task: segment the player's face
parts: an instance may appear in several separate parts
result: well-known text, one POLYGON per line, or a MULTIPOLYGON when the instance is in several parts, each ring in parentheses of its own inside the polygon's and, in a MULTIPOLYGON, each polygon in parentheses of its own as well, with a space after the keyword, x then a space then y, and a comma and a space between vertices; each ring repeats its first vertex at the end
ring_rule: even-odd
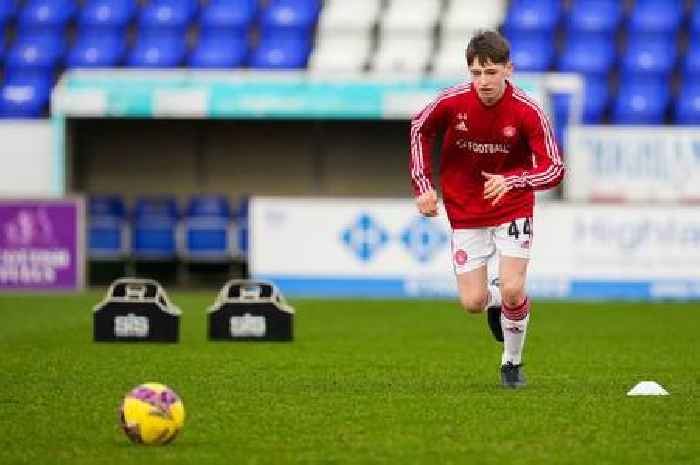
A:
POLYGON ((475 58, 469 66, 469 71, 474 86, 481 101, 487 105, 493 105, 500 99, 504 92, 506 87, 506 79, 510 77, 512 73, 512 63, 500 64, 494 64, 489 60, 484 63, 480 63, 478 58, 475 58))

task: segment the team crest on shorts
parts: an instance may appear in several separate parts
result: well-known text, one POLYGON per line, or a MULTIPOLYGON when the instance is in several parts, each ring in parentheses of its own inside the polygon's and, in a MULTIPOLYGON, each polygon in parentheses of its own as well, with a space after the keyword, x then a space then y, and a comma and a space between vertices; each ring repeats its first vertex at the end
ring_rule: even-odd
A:
POLYGON ((510 137, 508 138, 515 136, 516 132, 516 129, 512 126, 507 126, 503 128, 503 135, 506 137, 510 137))
POLYGON ((460 266, 464 265, 468 258, 467 252, 462 249, 458 249, 460 250, 455 251, 454 256, 455 263, 460 266))

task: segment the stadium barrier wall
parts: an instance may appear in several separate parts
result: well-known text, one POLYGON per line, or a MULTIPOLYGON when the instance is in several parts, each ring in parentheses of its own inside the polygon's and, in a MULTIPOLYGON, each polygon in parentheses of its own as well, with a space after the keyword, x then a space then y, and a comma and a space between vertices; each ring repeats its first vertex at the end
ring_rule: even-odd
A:
POLYGON ((60 195, 62 188, 63 167, 62 163, 56 164, 54 158, 53 129, 50 121, 44 120, 6 120, 0 122, 0 158, 4 161, 0 171, 0 196, 35 196, 60 195))
MULTIPOLYGON (((436 219, 419 217, 412 199, 318 199, 253 197, 250 207, 250 242, 249 264, 252 278, 274 281, 286 295, 310 297, 378 297, 385 298, 456 297, 456 285, 451 263, 450 232, 444 213, 436 219)), ((694 207, 587 205, 543 203, 537 206, 534 218, 532 259, 529 275, 529 292, 533 297, 559 299, 625 299, 640 300, 700 298, 700 220, 694 207)))
POLYGON ((579 201, 625 201, 700 202, 700 129, 691 127, 572 126, 568 131, 567 150, 567 162, 569 173, 564 188, 565 199, 579 201))
MULTIPOLYGON (((331 119, 335 118, 376 119, 408 119, 429 102, 442 90, 463 81, 465 76, 430 78, 412 75, 408 76, 374 77, 363 75, 343 77, 294 71, 266 72, 242 71, 237 72, 202 70, 83 70, 69 70, 64 74, 52 94, 52 115, 60 117, 223 118, 272 118, 331 119)), ((521 88, 544 105, 548 105, 546 87, 554 80, 547 75, 516 75, 515 81, 521 88)), ((570 85, 571 76, 565 75, 564 83, 570 85)))

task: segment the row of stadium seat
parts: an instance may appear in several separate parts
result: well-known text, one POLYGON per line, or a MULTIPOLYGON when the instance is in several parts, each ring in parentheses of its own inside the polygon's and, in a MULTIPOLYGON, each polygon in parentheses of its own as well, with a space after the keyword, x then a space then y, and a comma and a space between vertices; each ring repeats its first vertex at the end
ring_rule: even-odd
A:
MULTIPOLYGON (((136 14, 136 0, 89 0, 77 16, 77 38, 67 54, 66 27, 76 12, 76 2, 72 0, 30 0, 17 19, 17 40, 8 48, 6 62, 8 67, 52 68, 64 64, 69 67, 101 67, 118 66, 124 63, 130 66, 151 67, 170 67, 182 65, 228 68, 242 66, 248 54, 248 33, 258 10, 257 0, 213 0, 205 7, 199 21, 199 41, 188 57, 187 33, 194 14, 199 8, 199 0, 154 0, 139 11, 137 42, 130 50, 127 42, 128 28, 136 14)), ((272 0, 259 16, 259 44, 246 63, 258 68, 297 68, 305 66, 320 5, 318 0, 272 0), (275 52, 276 46, 288 51, 283 53, 275 52)), ((5 22, 11 18, 11 14, 5 14, 5 22)))
POLYGON ((308 37, 315 23, 320 7, 320 0, 270 0, 265 8, 260 8, 259 0, 210 0, 203 5, 197 0, 152 0, 142 7, 136 0, 86 0, 82 8, 77 0, 27 0, 21 9, 14 0, 4 0, 0 4, 0 26, 15 19, 19 30, 62 30, 75 20, 80 29, 124 31, 135 19, 141 29, 157 29, 183 32, 196 20, 201 27, 226 29, 243 35, 257 20, 263 33, 308 37))
MULTIPOLYGON (((76 0, 28 0, 19 13, 16 0, 4 0, 0 9, 0 25, 16 16, 20 29, 45 28, 62 28, 75 18, 81 27, 123 29, 137 17, 140 28, 163 28, 184 30, 198 15, 200 24, 206 28, 223 28, 243 32, 255 23, 259 10, 259 0, 214 0, 201 4, 199 0, 152 0, 142 8, 136 0, 88 0, 80 11, 76 0)), ((572 0, 570 8, 565 9, 563 0, 512 0, 503 25, 505 32, 520 32, 539 33, 551 37, 559 24, 563 23, 572 31, 612 36, 624 21, 630 33, 657 33, 671 35, 677 32, 685 16, 685 2, 681 0, 637 0, 627 13, 621 0, 572 0)), ((320 8, 320 0, 271 0, 269 6, 260 13, 260 23, 263 35, 268 31, 307 36, 313 27, 320 8)), ((389 30, 410 30, 414 32, 432 28, 438 20, 442 4, 442 0, 391 0, 387 9, 387 18, 383 25, 389 30), (405 10, 409 4, 414 7, 405 10)), ((490 1, 496 8, 486 7, 488 14, 484 16, 484 8, 474 9, 477 3, 469 0, 447 2, 452 11, 444 17, 448 27, 453 24, 449 18, 460 16, 455 12, 465 9, 474 20, 463 24, 494 26, 493 22, 502 20, 503 0, 490 1)), ((354 3, 352 12, 332 7, 346 2, 328 0, 328 8, 345 13, 338 18, 345 21, 344 28, 372 23, 382 5, 381 0, 361 0, 354 3), (360 21, 353 15, 353 11, 360 11, 360 21)), ((700 8, 695 4, 689 17, 691 31, 700 31, 700 8)))
MULTIPOLYGON (((0 92, 0 117, 37 116, 44 114, 56 73, 64 67, 125 66, 154 67, 179 66, 225 68, 245 66, 264 68, 298 68, 308 66, 311 71, 337 71, 422 72, 431 67, 435 74, 464 74, 464 48, 467 37, 478 26, 500 26, 512 42, 512 57, 517 71, 562 71, 582 73, 586 82, 585 123, 656 123, 670 120, 682 124, 700 123, 700 104, 696 82, 700 72, 700 2, 694 3, 689 15, 682 0, 636 0, 629 9, 619 0, 493 0, 485 3, 479 0, 326 0, 323 4, 318 0, 210 0, 204 3, 199 0, 85 0, 81 8, 76 0, 27 0, 22 4, 7 0, 0 3, 0 23, 15 23, 16 40, 5 49, 3 86, 0 92), (75 23, 75 39, 70 45, 65 25, 75 23), (680 30, 689 38, 687 48, 684 40, 676 40, 680 30), (681 86, 673 89, 672 82, 680 82, 681 86), (196 33, 187 30, 196 24, 196 33)), ((566 99, 560 99, 560 110, 566 110, 566 99)))
POLYGON ((129 215, 123 197, 116 195, 92 195, 88 202, 88 226, 87 230, 88 256, 92 261, 165 261, 180 260, 190 262, 229 262, 234 259, 244 257, 247 252, 247 201, 243 200, 235 211, 225 195, 192 195, 184 212, 180 212, 176 198, 168 195, 138 197, 129 215))
MULTIPOLYGON (((679 124, 700 124, 700 87, 697 83, 700 72, 700 3, 693 4, 688 16, 684 0, 637 0, 627 9, 625 3, 618 0, 571 0, 568 10, 560 0, 512 0, 501 28, 512 43, 512 58, 517 70, 538 72, 549 71, 575 72, 583 75, 586 85, 583 119, 585 123, 600 123, 606 121, 622 124, 660 124, 669 120, 679 124), (679 84, 677 91, 673 90, 674 76, 679 84), (553 38, 558 36, 562 38, 559 44, 553 38)), ((555 99, 555 109, 557 114, 567 114, 568 98, 561 96, 555 99)))
POLYGON ((625 7, 630 3, 620 0, 571 0, 569 9, 565 8, 565 3, 561 0, 512 0, 503 25, 505 31, 531 32, 552 35, 558 27, 563 25, 571 31, 599 34, 612 38, 620 26, 624 25, 631 34, 656 33, 670 35, 677 33, 688 15, 690 29, 695 33, 700 33, 700 6, 695 2, 690 11, 686 10, 686 0, 636 0, 629 9, 625 7))
POLYGON ((547 71, 553 68, 565 72, 579 72, 585 74, 606 74, 614 70, 619 63, 619 71, 626 75, 635 74, 665 78, 670 76, 679 64, 682 76, 697 78, 700 74, 700 35, 691 38, 686 48, 679 48, 675 36, 657 35, 626 35, 626 45, 618 47, 617 43, 603 36, 584 34, 569 33, 564 40, 560 53, 551 38, 510 33, 508 37, 512 44, 512 52, 514 64, 521 71, 547 71))
POLYGON ((254 67, 264 69, 304 67, 311 44, 310 39, 263 37, 254 49, 247 38, 241 38, 230 32, 214 30, 201 32, 196 46, 190 50, 186 35, 174 31, 152 30, 141 31, 134 44, 130 46, 125 33, 118 31, 82 31, 70 47, 63 32, 35 32, 21 33, 3 55, 6 71, 27 70, 49 72, 63 66, 74 68, 115 67, 124 64, 133 67, 175 67, 184 64, 191 67, 222 68, 242 66, 245 62, 254 67))

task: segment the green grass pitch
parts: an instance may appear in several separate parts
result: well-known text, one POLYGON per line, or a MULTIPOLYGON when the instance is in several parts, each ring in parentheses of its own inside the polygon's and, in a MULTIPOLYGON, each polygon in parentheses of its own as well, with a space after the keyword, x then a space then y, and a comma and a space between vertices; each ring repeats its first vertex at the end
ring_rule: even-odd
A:
POLYGON ((500 349, 489 333, 483 316, 466 315, 451 301, 360 301, 292 300, 297 311, 294 343, 209 343, 205 338, 205 308, 212 303, 216 293, 171 293, 172 300, 183 309, 180 344, 166 345, 92 343, 91 308, 103 295, 93 292, 78 296, 0 296, 0 464, 13 464, 233 464, 340 463, 443 464, 663 464, 700 464, 700 304, 583 303, 535 302, 526 348, 526 372, 530 386, 523 390, 504 390, 499 384, 500 349), (170 446, 158 447, 133 446, 117 426, 117 409, 122 396, 134 386, 148 380, 168 384, 182 396, 188 414, 183 433, 170 446), (626 391, 641 380, 656 380, 672 394, 667 397, 626 397, 626 391))

